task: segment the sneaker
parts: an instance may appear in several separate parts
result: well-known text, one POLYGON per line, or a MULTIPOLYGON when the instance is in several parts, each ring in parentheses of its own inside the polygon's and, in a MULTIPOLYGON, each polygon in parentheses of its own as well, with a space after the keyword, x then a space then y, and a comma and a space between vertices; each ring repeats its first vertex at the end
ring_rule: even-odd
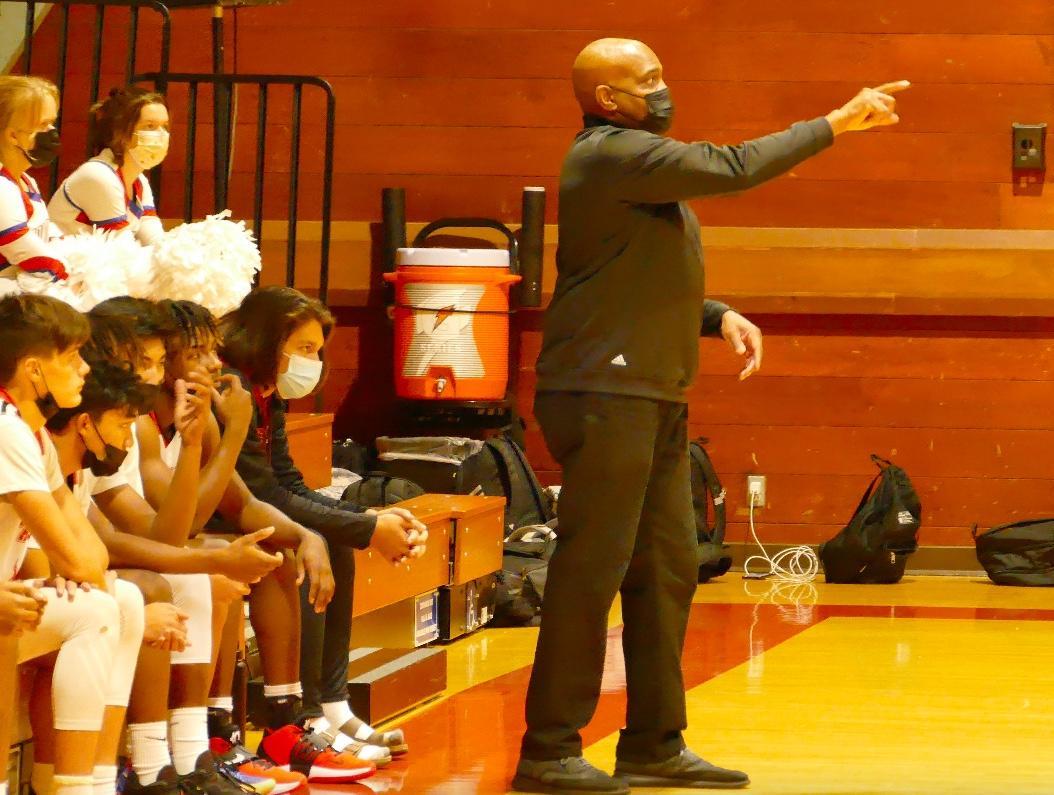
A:
POLYGON ((264 757, 279 767, 306 775, 309 782, 320 781, 334 783, 346 783, 358 781, 373 775, 377 769, 373 763, 359 758, 348 752, 337 752, 323 736, 291 724, 276 730, 266 731, 260 746, 260 752, 264 757))
POLYGON ((594 767, 581 757, 570 757, 559 760, 547 761, 520 760, 511 786, 514 791, 532 793, 546 793, 550 795, 576 795, 580 793, 604 793, 608 795, 629 795, 630 790, 627 784, 612 777, 594 767))
POLYGON ((221 762, 219 768, 221 774, 237 783, 246 787, 257 795, 272 795, 276 787, 276 782, 269 778, 249 775, 239 770, 235 767, 221 762))
POLYGON ((222 739, 214 738, 209 743, 221 764, 231 767, 244 777, 267 779, 274 784, 271 795, 284 795, 306 785, 308 779, 302 774, 285 770, 254 754, 243 746, 226 743, 222 739))
POLYGON ((402 730, 394 730, 382 732, 377 731, 364 721, 354 716, 342 725, 339 730, 343 734, 359 742, 373 746, 379 746, 388 750, 392 756, 399 756, 407 753, 409 749, 402 730))
POLYGON ((679 754, 664 762, 643 764, 616 761, 615 776, 633 787, 666 788, 693 788, 732 789, 746 787, 750 782, 748 775, 744 772, 717 767, 705 761, 688 749, 684 749, 679 754))
POLYGON ((223 771, 218 764, 214 755, 211 750, 203 753, 198 758, 194 772, 178 777, 178 786, 184 795, 256 795, 254 790, 223 771))
POLYGON ((124 771, 124 779, 121 783, 120 792, 124 795, 181 795, 179 784, 179 778, 172 766, 167 766, 160 771, 157 781, 150 784, 141 784, 137 775, 131 767, 124 771))
POLYGON ((331 729, 320 733, 331 745, 333 749, 339 752, 348 753, 358 758, 372 763, 379 769, 386 767, 392 762, 392 753, 385 747, 367 744, 350 738, 340 732, 334 734, 331 729))

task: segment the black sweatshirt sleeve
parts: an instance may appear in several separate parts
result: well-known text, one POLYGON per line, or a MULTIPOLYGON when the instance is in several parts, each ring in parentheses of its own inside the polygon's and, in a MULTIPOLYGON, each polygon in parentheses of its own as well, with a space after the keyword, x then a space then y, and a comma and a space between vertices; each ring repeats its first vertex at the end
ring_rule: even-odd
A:
POLYGON ((829 123, 822 117, 809 122, 800 122, 783 131, 734 146, 719 146, 705 142, 685 143, 638 130, 622 130, 605 138, 598 148, 606 166, 609 162, 615 176, 614 188, 617 198, 633 203, 650 204, 666 203, 749 189, 781 175, 830 146, 834 137, 829 123))
POLYGON ((721 336, 721 324, 724 314, 732 308, 723 303, 715 300, 705 299, 704 306, 703 321, 700 332, 700 336, 721 336))
POLYGON ((331 544, 344 545, 362 549, 369 545, 376 525, 376 517, 352 510, 355 506, 326 498, 308 489, 290 456, 285 430, 285 413, 279 401, 273 401, 271 421, 271 459, 270 463, 257 434, 258 422, 255 417, 238 458, 237 471, 255 497, 279 509, 291 519, 320 534, 331 544))

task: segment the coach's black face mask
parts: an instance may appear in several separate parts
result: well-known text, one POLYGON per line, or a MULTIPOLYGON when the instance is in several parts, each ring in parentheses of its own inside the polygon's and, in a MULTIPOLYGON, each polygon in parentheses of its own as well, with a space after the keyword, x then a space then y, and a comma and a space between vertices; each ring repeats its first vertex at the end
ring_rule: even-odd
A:
POLYGON ((674 114, 674 107, 668 87, 643 95, 636 94, 611 86, 612 90, 642 99, 646 102, 648 114, 640 123, 641 129, 659 135, 665 134, 671 127, 674 114))

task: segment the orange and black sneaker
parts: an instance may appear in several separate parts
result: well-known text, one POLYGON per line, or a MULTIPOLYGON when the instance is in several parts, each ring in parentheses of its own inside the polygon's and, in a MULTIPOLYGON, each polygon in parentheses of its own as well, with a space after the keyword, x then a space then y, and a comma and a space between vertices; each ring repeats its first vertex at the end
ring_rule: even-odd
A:
POLYGON ((376 772, 376 765, 346 752, 339 752, 332 748, 326 738, 319 734, 294 725, 287 725, 279 729, 266 731, 259 749, 262 756, 279 767, 306 776, 309 782, 350 783, 370 777, 376 772))
POLYGON ((308 780, 304 775, 284 769, 261 757, 254 754, 241 745, 235 745, 221 738, 213 737, 210 741, 210 747, 219 762, 250 780, 259 779, 269 780, 275 783, 270 795, 284 795, 306 785, 308 780))

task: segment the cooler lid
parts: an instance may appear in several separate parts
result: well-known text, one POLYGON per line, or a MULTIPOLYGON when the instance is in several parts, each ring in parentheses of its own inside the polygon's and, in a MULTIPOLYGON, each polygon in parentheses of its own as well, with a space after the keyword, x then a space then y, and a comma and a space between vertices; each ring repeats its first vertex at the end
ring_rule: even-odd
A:
POLYGON ((476 249, 426 248, 398 248, 396 258, 396 266, 433 266, 509 268, 509 251, 502 249, 476 249))

